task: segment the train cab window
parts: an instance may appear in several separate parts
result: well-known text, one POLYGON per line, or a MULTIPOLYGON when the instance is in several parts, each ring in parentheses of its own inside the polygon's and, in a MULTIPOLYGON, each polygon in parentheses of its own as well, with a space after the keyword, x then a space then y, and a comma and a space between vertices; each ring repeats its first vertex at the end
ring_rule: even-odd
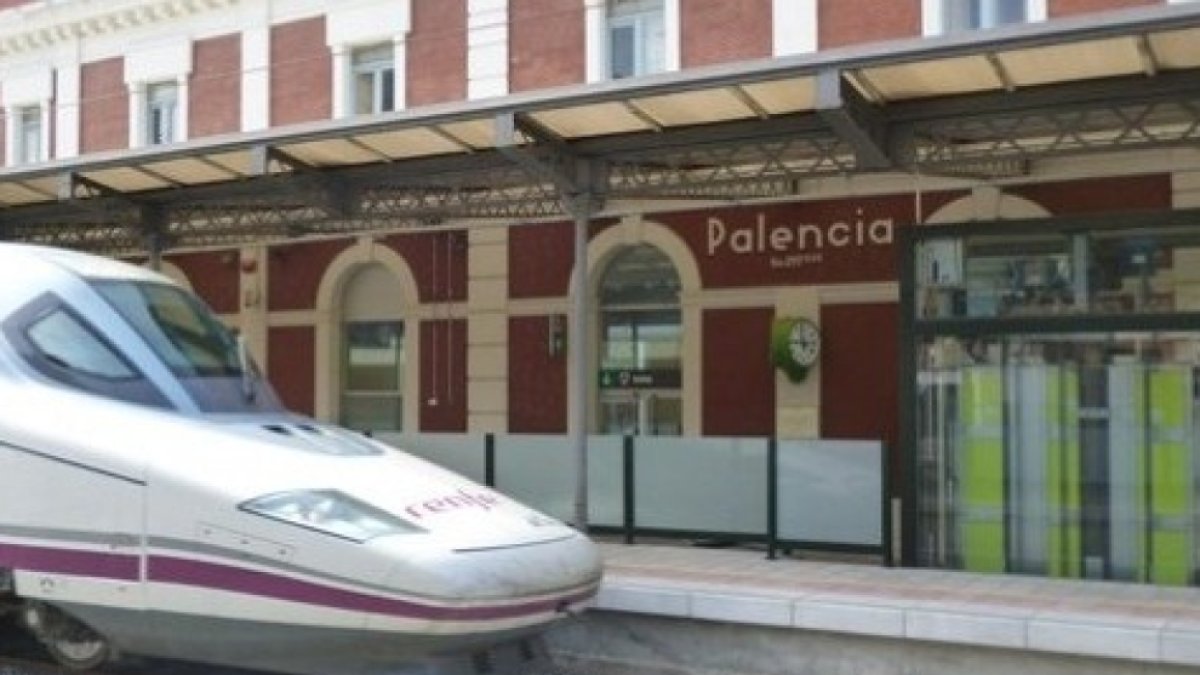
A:
POLYGON ((60 308, 49 313, 31 324, 26 331, 29 340, 46 360, 62 368, 105 379, 127 379, 135 376, 133 369, 97 335, 72 314, 60 308))
POLYGON ((274 412, 282 410, 282 406, 237 339, 198 298, 174 286, 161 283, 95 279, 91 284, 116 310, 167 367, 203 412, 220 413, 274 412))
POLYGON ((95 284, 100 292, 150 345, 157 355, 179 376, 240 375, 242 368, 235 338, 195 300, 185 292, 168 285, 125 282, 104 282, 95 284))
POLYGON ((155 407, 169 407, 167 400, 121 352, 85 319, 52 295, 48 294, 37 299, 9 318, 3 326, 4 333, 29 365, 42 375, 56 382, 97 395, 155 407))

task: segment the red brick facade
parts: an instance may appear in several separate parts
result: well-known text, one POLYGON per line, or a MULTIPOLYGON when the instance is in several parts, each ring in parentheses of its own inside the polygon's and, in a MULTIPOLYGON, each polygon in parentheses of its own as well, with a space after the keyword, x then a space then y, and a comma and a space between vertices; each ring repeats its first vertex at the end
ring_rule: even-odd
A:
MULTIPOLYGON (((586 75, 587 37, 584 5, 578 0, 509 0, 508 77, 510 91, 519 92, 584 83, 586 75)), ((274 126, 328 119, 333 111, 333 59, 326 42, 326 18, 318 16, 271 26, 269 56, 269 124, 274 126)), ((467 0, 411 0, 412 21, 406 42, 405 103, 410 107, 466 100, 468 77, 468 35, 467 0)), ((765 58, 772 54, 773 0, 686 0, 680 3, 680 62, 684 69, 719 63, 765 58)), ((200 39, 194 42, 188 126, 191 138, 238 132, 241 126, 242 46, 240 33, 200 39)), ((922 35, 922 0, 818 0, 818 48, 827 49, 922 35)), ((80 98, 80 152, 87 153, 126 148, 129 142, 129 95, 123 79, 123 57, 82 64, 80 98)), ((1050 19, 1163 4, 1167 0, 1047 0, 1050 19)), ((0 10, 31 4, 33 0, 0 0, 0 10)), ((47 130, 47 141, 53 141, 54 128, 47 130)))
MULTIPOLYGON (((771 224, 800 225, 823 222, 843 214, 892 214, 898 227, 909 227, 916 198, 906 194, 657 214, 646 219, 667 226, 689 246, 700 270, 702 289, 797 286, 896 280, 894 247, 883 247, 843 266, 830 232, 849 249, 871 249, 871 243, 857 244, 853 217, 842 217, 845 228, 827 230, 821 259, 772 273, 772 261, 752 248, 773 242, 771 224), (709 256, 709 219, 743 224, 745 251, 709 256)), ((897 309, 894 303, 822 305, 821 435, 828 438, 881 438, 893 448, 897 440, 897 309), (856 383, 870 382, 869 392, 856 383)), ((465 431, 468 360, 465 319, 439 317, 439 308, 467 301, 465 231, 393 235, 380 240, 405 259, 417 283, 420 302, 433 308, 433 318, 420 322, 419 423, 421 431, 465 431)), ((775 428, 774 370, 767 359, 772 307, 705 308, 701 322, 701 432, 707 435, 771 435, 775 428)), ((508 432, 565 434, 567 422, 567 358, 549 349, 549 316, 542 315, 508 317, 508 432)), ((1171 208, 1171 180, 1167 174, 1092 179, 1012 186, 1005 192, 1033 201, 1057 216, 1171 208)), ((509 292, 512 299, 563 298, 572 264, 569 223, 518 226, 509 230, 509 292)), ((270 311, 304 311, 316 308, 318 286, 336 257, 352 245, 350 238, 273 247, 269 255, 268 298, 270 311)), ((311 412, 315 394, 315 326, 270 328, 268 370, 286 403, 298 410, 311 412)), ((199 294, 219 313, 239 312, 239 271, 235 251, 176 254, 168 259, 183 270, 199 294)), ((926 213, 933 213, 965 192, 923 194, 926 213)), ((594 234, 612 224, 599 223, 594 234)))
POLYGON ((510 89, 515 92, 579 83, 585 81, 585 33, 584 6, 580 0, 510 0, 509 49, 510 89))
POLYGON ((1163 210, 1172 208, 1172 189, 1170 176, 1162 174, 1143 176, 1090 179, 1034 184, 1012 188, 1009 193, 1031 200, 1055 215, 1076 215, 1124 212, 1142 210, 1163 210))
POLYGON ((509 321, 508 430, 513 433, 532 433, 561 434, 567 432, 567 359, 564 354, 552 355, 548 346, 550 316, 513 316, 509 321))
POLYGON ((315 309, 320 282, 331 262, 352 244, 347 240, 333 240, 321 242, 300 244, 272 249, 268 264, 268 278, 270 282, 267 294, 268 309, 272 311, 315 309))
POLYGON ((1077 14, 1113 10, 1126 9, 1134 7, 1163 4, 1164 0, 1048 0, 1048 16, 1053 18, 1077 14))
POLYGON ((412 0, 412 26, 407 41, 406 70, 406 97, 408 108, 431 104, 464 100, 466 96, 467 70, 466 0, 412 0))
POLYGON ((921 36, 922 14, 921 0, 891 0, 882 3, 875 0, 818 0, 818 46, 822 49, 901 38, 921 36))
POLYGON ((424 432, 466 432, 467 415, 466 394, 467 373, 466 321, 460 319, 452 320, 424 321, 420 322, 420 430, 424 432))
POLYGON ((326 44, 326 24, 324 16, 273 26, 271 30, 270 51, 270 126, 277 126, 332 118, 332 55, 326 44))
POLYGON ((703 315, 702 371, 704 383, 702 387, 702 434, 717 436, 770 436, 775 434, 775 371, 769 360, 770 331, 774 315, 773 308, 740 308, 736 309, 704 310, 703 315))
POLYGON ((386 245, 404 258, 416 280, 420 300, 424 303, 442 303, 466 300, 467 286, 467 251, 466 232, 454 231, 415 234, 411 233, 391 235, 383 240, 386 245))
POLYGON ((315 376, 316 364, 315 331, 311 326, 293 327, 270 327, 268 334, 269 347, 266 368, 268 378, 284 405, 291 410, 310 415, 315 412, 315 376))
POLYGON ((193 138, 238 131, 241 126, 241 38, 240 33, 196 41, 193 46, 193 71, 190 79, 189 129, 189 136, 193 138))
POLYGON ((896 303, 822 305, 819 322, 822 336, 820 364, 820 434, 823 439, 882 439, 889 450, 895 453, 899 442, 898 396, 899 388, 899 311, 896 303))
POLYGON ((573 265, 573 229, 570 223, 554 223, 550 224, 524 225, 512 228, 509 233, 508 263, 509 275, 509 297, 516 298, 556 297, 565 295, 573 265), (521 260, 537 259, 542 262, 536 265, 521 264, 521 260))
POLYGON ((118 57, 101 61, 83 64, 81 68, 80 137, 80 148, 83 153, 129 148, 129 95, 124 79, 124 58, 118 57))
POLYGON ((772 0, 741 0, 735 3, 724 0, 693 0, 681 3, 681 63, 684 68, 727 62, 769 57, 772 53, 772 0))
POLYGON ((204 299, 215 312, 230 314, 240 311, 238 256, 237 251, 207 251, 203 252, 177 254, 169 256, 167 260, 178 267, 183 271, 194 291, 204 299))
MULTIPOLYGON (((898 276, 896 244, 900 231, 921 219, 912 193, 678 211, 645 216, 673 233, 696 262, 702 293, 722 289, 753 289, 895 282, 898 276)), ((572 225, 563 222, 519 225, 508 229, 507 299, 525 302, 521 314, 508 317, 507 390, 508 431, 516 433, 565 433, 567 422, 567 359, 549 349, 550 312, 527 301, 565 299, 574 263, 572 225)), ((458 312, 468 300, 468 244, 465 230, 379 235, 376 240, 402 258, 414 277, 426 319, 410 327, 420 335, 418 425, 422 432, 467 430, 467 323, 458 312)), ((827 438, 882 438, 893 448, 897 440, 897 308, 891 303, 822 306, 821 434, 827 438)), ((702 308, 699 322, 701 383, 683 382, 683 387, 700 387, 701 432, 708 435, 771 435, 776 429, 775 373, 766 356, 774 309, 756 295, 730 293, 752 306, 702 308)), ((514 93, 584 82, 586 41, 583 3, 579 0, 509 0, 509 86, 514 93)), ((332 115, 333 62, 326 41, 326 19, 318 17, 273 26, 270 47, 270 122, 273 126, 327 119, 332 115)), ((467 92, 467 0, 412 0, 412 30, 406 42, 406 98, 411 107, 464 100, 467 92)), ((684 69, 771 55, 772 0, 682 0, 680 58, 684 69)), ((233 33, 194 42, 189 125, 192 138, 235 132, 241 127, 242 35, 233 33)), ((1172 208, 1172 189, 1169 175, 1106 178, 1005 187, 1007 193, 1029 199, 1056 216, 1172 208)), ((317 305, 320 285, 334 261, 355 243, 349 237, 271 247, 265 271, 268 312, 287 313, 287 323, 305 322, 317 305)), ((819 46, 824 49, 921 35, 921 0, 819 0, 819 46)), ((83 153, 126 149, 129 139, 129 100, 122 57, 83 64, 80 77, 80 146, 83 153)), ((316 325, 269 327, 267 370, 287 406, 312 413, 316 402, 316 325)), ((171 255, 198 293, 219 313, 236 315, 241 309, 237 252, 232 250, 171 255)), ((1049 0, 1051 18, 1159 3, 1163 0, 1049 0)), ((967 193, 960 191, 922 194, 921 207, 926 215, 967 193)), ((593 224, 592 234, 612 225, 610 221, 593 224)), ((0 9, 23 3, 0 0, 0 9)))

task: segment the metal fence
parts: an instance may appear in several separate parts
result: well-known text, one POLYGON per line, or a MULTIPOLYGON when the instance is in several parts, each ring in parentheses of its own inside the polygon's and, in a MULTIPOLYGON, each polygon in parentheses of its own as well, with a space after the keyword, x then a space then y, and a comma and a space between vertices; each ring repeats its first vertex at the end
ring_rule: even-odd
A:
MULTIPOLYGON (((621 535, 631 544, 639 537, 699 539, 714 542, 766 544, 770 558, 783 548, 876 554, 891 564, 891 517, 888 501, 886 454, 880 441, 782 440, 771 438, 681 438, 618 436, 590 436, 588 442, 589 532, 621 535)), ((574 499, 574 454, 567 436, 472 434, 379 434, 380 440, 487 485, 549 515, 568 521, 572 519, 574 499)))

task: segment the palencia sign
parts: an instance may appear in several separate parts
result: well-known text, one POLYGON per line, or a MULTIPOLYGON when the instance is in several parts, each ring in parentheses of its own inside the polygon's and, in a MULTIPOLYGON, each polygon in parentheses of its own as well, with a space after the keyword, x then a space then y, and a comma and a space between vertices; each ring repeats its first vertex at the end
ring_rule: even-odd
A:
POLYGON ((827 222, 770 222, 765 212, 757 212, 753 224, 731 225, 719 216, 708 216, 706 227, 707 255, 711 257, 725 255, 768 255, 773 268, 802 266, 822 262, 825 251, 853 248, 891 246, 894 241, 895 223, 892 217, 867 218, 862 208, 856 208, 852 218, 827 222))

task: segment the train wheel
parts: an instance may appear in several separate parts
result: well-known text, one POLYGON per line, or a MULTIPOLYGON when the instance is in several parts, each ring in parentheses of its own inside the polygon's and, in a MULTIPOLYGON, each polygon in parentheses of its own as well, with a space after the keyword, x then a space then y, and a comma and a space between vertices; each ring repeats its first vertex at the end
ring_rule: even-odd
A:
POLYGON ((86 625, 62 611, 49 605, 32 601, 25 604, 22 615, 25 625, 39 640, 54 659, 66 668, 76 671, 86 671, 97 667, 111 659, 114 650, 106 639, 86 625))

